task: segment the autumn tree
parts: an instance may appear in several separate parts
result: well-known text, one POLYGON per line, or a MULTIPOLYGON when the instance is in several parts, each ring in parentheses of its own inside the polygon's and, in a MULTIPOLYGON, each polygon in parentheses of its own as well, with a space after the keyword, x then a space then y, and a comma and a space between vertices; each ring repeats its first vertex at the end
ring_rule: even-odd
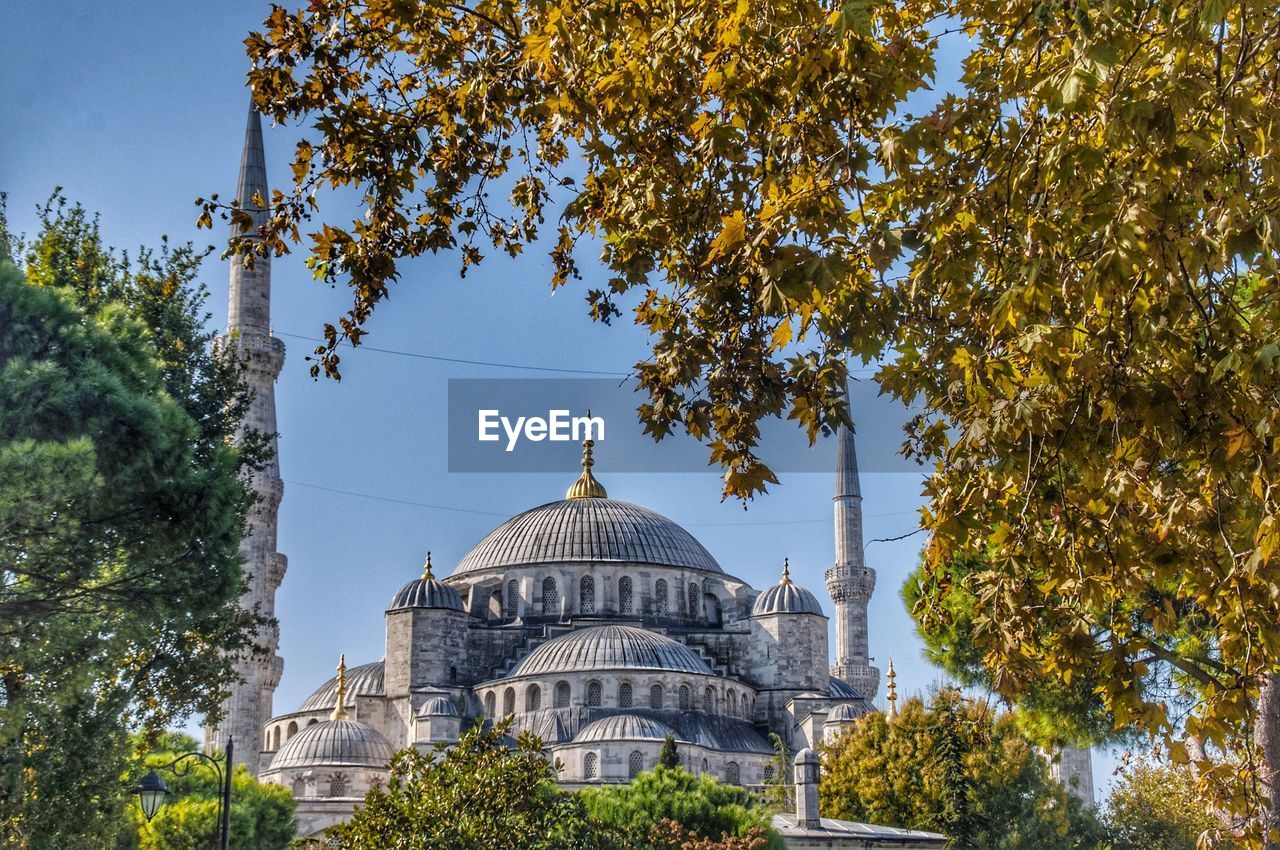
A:
POLYGON ((9 234, 0 215, 0 240, 12 254, 0 259, 0 844, 22 850, 104 847, 119 827, 132 728, 160 728, 197 712, 215 712, 232 676, 229 654, 249 649, 255 621, 237 606, 242 586, 238 548, 250 496, 242 476, 251 458, 230 444, 244 397, 236 366, 213 356, 200 307, 204 292, 192 283, 199 257, 186 249, 140 257, 131 265, 101 245, 95 223, 80 210, 66 210, 56 202, 44 210, 41 232, 25 246, 9 234))
POLYGON ((1126 758, 1117 771, 1107 800, 1104 821, 1113 850, 1197 850, 1202 837, 1214 840, 1214 847, 1229 850, 1235 845, 1222 839, 1222 827, 1196 788, 1196 777, 1188 765, 1172 765, 1166 758, 1147 755, 1126 758))
POLYGON ((1021 734, 1009 713, 998 714, 984 702, 962 698, 953 691, 941 691, 928 702, 917 697, 904 701, 895 720, 878 711, 861 717, 822 751, 821 805, 823 816, 945 833, 956 848, 1001 848, 1005 850, 1092 850, 1104 835, 1098 823, 1049 773, 1048 764, 1031 741, 1021 734))
POLYGON ((1280 544, 1280 367, 1277 244, 1280 9, 1270 0, 1081 3, 912 0, 897 3, 746 0, 726 6, 685 0, 450 4, 319 0, 296 12, 278 8, 248 41, 256 103, 277 120, 308 119, 311 134, 297 149, 293 186, 277 196, 262 246, 281 252, 304 239, 316 274, 351 284, 353 309, 328 329, 317 367, 336 375, 338 341, 359 342, 370 311, 386 297, 402 258, 457 248, 464 270, 482 259, 482 244, 515 255, 538 238, 545 215, 558 215, 551 285, 573 281, 583 251, 597 251, 609 278, 587 290, 591 315, 610 322, 626 307, 653 336, 652 355, 635 369, 649 397, 638 413, 656 437, 681 428, 706 441, 732 495, 751 496, 774 478, 754 452, 761 417, 785 414, 814 434, 841 420, 846 358, 885 358, 876 379, 884 390, 925 410, 911 425, 907 451, 928 465, 926 587, 914 613, 925 628, 948 629, 947 595, 958 590, 977 599, 971 642, 997 693, 1015 702, 1049 680, 1096 682, 1097 708, 1115 724, 1157 735, 1218 802, 1224 826, 1259 842, 1280 812, 1280 600, 1275 590, 1280 544), (940 43, 962 54, 961 85, 921 113, 903 99, 929 82, 940 43), (364 203, 353 222, 309 221, 328 189, 356 186, 364 203), (983 569, 951 572, 967 558, 981 558, 983 569))

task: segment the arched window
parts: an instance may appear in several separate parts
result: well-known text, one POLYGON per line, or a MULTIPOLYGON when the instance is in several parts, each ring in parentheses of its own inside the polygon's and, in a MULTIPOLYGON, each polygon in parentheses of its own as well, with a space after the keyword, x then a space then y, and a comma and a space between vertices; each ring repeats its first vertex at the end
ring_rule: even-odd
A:
POLYGON ((306 794, 306 782, 304 777, 300 776, 294 778, 291 789, 292 796, 295 798, 303 798, 306 794))
POLYGON ((542 589, 541 610, 544 615, 554 614, 558 612, 558 604, 556 580, 552 577, 548 577, 543 580, 542 589))
POLYGON ((654 589, 654 603, 655 613, 660 616, 666 616, 669 612, 668 589, 668 585, 665 579, 659 579, 655 582, 654 589))
POLYGON ((631 779, 637 776, 644 770, 644 757, 641 751, 635 750, 630 753, 628 764, 628 775, 631 779))
POLYGON ((686 684, 682 684, 679 689, 679 709, 687 711, 692 709, 692 699, 690 687, 686 684))
POLYGON ((580 590, 579 611, 583 614, 594 614, 596 609, 595 602, 595 584, 593 576, 587 575, 580 580, 580 590))
POLYGON ((291 721, 288 726, 286 730, 286 741, 291 738, 297 733, 298 729, 296 721, 291 721))
POLYGON ((486 716, 492 719, 495 717, 496 709, 495 707, 496 703, 495 693, 491 692, 485 696, 484 701, 485 712, 486 716))
POLYGON ((725 770, 725 780, 730 784, 738 785, 741 784, 740 775, 740 768, 737 762, 731 761, 727 763, 725 770))
POLYGON ((663 686, 660 684, 653 684, 650 689, 649 704, 651 709, 663 709, 664 695, 663 686))
POLYGON ((774 767, 771 763, 764 766, 762 773, 762 780, 767 783, 772 780, 774 776, 774 767))
POLYGON ((313 718, 307 723, 307 726, 315 725, 319 722, 317 719, 313 718))
POLYGON ((700 591, 696 583, 690 583, 688 587, 688 616, 694 620, 700 617, 700 591))
POLYGON ((707 773, 709 769, 708 759, 704 758, 702 762, 702 773, 707 773))
POLYGON ((619 579, 618 587, 619 599, 619 613, 625 615, 630 615, 634 613, 633 592, 633 586, 632 579, 628 576, 624 576, 619 579))
POLYGON ((272 736, 272 741, 273 745, 270 749, 278 750, 281 743, 281 729, 278 725, 274 730, 272 736))
POLYGON ((516 696, 514 688, 509 687, 504 691, 503 712, 504 717, 515 713, 515 700, 516 696))
POLYGON ((728 711, 729 715, 735 717, 737 716, 737 696, 734 690, 730 689, 727 693, 728 711))
POLYGON ((583 769, 584 779, 590 780, 596 778, 598 773, 598 756, 594 753, 588 753, 584 756, 583 769))
POLYGON ((519 590, 517 580, 511 579, 506 583, 506 587, 504 611, 504 616, 510 618, 518 617, 519 611, 519 590))
POLYGON ((600 682, 593 681, 588 684, 587 691, 587 705, 590 707, 599 707, 602 703, 602 687, 600 682))
POLYGON ((554 701, 554 707, 559 708, 566 708, 570 706, 571 692, 569 682, 561 681, 555 686, 554 701))
POLYGON ((348 779, 346 775, 342 773, 336 773, 330 776, 328 797, 343 797, 347 795, 348 785, 348 779))
POLYGON ((630 708, 633 704, 633 689, 630 682, 624 682, 619 685, 618 694, 618 706, 621 708, 630 708))
POLYGON ((709 713, 715 713, 715 693, 713 688, 707 687, 704 692, 703 705, 704 712, 709 713))
POLYGON ((529 687, 526 692, 526 711, 536 711, 540 709, 541 697, 540 689, 538 685, 534 684, 529 687))

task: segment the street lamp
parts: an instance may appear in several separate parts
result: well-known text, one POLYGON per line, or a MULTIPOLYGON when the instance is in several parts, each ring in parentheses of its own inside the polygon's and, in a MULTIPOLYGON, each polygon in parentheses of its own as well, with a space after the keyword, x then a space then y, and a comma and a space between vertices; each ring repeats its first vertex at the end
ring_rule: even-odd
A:
POLYGON ((233 747, 233 739, 229 737, 223 759, 219 760, 198 751, 184 753, 165 765, 151 768, 130 792, 138 796, 139 805, 148 823, 164 804, 167 796, 171 793, 157 770, 166 770, 177 776, 184 776, 192 764, 201 761, 208 762, 214 769, 218 778, 220 796, 219 805, 219 837, 221 850, 229 850, 229 819, 233 747))

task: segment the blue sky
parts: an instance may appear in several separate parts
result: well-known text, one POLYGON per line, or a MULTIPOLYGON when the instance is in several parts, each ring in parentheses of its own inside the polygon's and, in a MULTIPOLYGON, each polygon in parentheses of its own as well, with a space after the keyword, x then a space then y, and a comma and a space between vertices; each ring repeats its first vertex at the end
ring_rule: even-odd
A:
MULTIPOLYGON (((360 351, 345 355, 343 382, 311 380, 304 357, 312 344, 288 335, 317 336, 322 322, 337 317, 348 304, 346 292, 316 284, 298 254, 274 261, 272 322, 290 349, 277 389, 284 498, 278 548, 289 557, 289 571, 276 600, 286 672, 276 695, 276 712, 289 711, 330 675, 341 652, 354 664, 382 657, 384 607, 397 587, 418 574, 427 548, 441 574, 505 516, 562 496, 574 474, 449 474, 446 455, 447 382, 450 378, 515 377, 532 373, 360 351)), ((0 31, 0 191, 6 192, 12 228, 33 233, 35 206, 60 185, 68 198, 100 213, 106 239, 120 248, 157 244, 161 235, 206 246, 224 239, 226 230, 196 231, 194 198, 234 190, 248 99, 242 39, 267 14, 264 2, 165 2, 95 3, 48 0, 9 7, 0 31)), ((602 327, 587 319, 584 292, 592 277, 552 295, 546 256, 531 250, 516 261, 492 255, 463 281, 457 277, 457 257, 443 254, 404 265, 402 280, 370 326, 370 346, 473 360, 623 372, 646 354, 646 335, 625 321, 602 327)), ((720 480, 710 472, 659 475, 610 473, 608 445, 598 451, 596 472, 612 496, 646 505, 688 527, 730 572, 760 587, 776 580, 783 556, 789 557, 793 576, 832 608, 821 579, 833 556, 830 474, 792 474, 748 507, 720 500, 720 480)), ((921 648, 898 591, 918 556, 921 536, 869 545, 866 559, 880 574, 869 614, 871 650, 881 668, 893 657, 901 693, 926 690, 942 676, 921 658, 921 648)), ((863 474, 866 538, 895 538, 913 529, 921 502, 919 476, 903 473, 863 474)), ((298 128, 264 127, 269 177, 281 185, 298 128)), ((214 325, 225 324, 227 268, 215 255, 204 265, 214 325)), ((1098 758, 1094 771, 1101 786, 1108 771, 1098 758)), ((834 461, 835 444, 818 447, 834 461)))

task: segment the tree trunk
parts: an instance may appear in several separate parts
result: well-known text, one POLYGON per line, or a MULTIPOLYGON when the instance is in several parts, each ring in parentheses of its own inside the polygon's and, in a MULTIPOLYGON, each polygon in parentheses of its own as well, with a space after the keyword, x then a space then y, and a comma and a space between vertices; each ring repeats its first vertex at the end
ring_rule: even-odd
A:
POLYGON ((1269 804, 1269 809, 1265 814, 1262 822, 1265 830, 1265 846, 1270 850, 1280 850, 1280 843, 1276 831, 1280 823, 1280 745, 1280 674, 1272 673, 1265 677, 1259 692, 1255 725, 1255 739, 1261 759, 1260 776, 1263 792, 1269 804))

